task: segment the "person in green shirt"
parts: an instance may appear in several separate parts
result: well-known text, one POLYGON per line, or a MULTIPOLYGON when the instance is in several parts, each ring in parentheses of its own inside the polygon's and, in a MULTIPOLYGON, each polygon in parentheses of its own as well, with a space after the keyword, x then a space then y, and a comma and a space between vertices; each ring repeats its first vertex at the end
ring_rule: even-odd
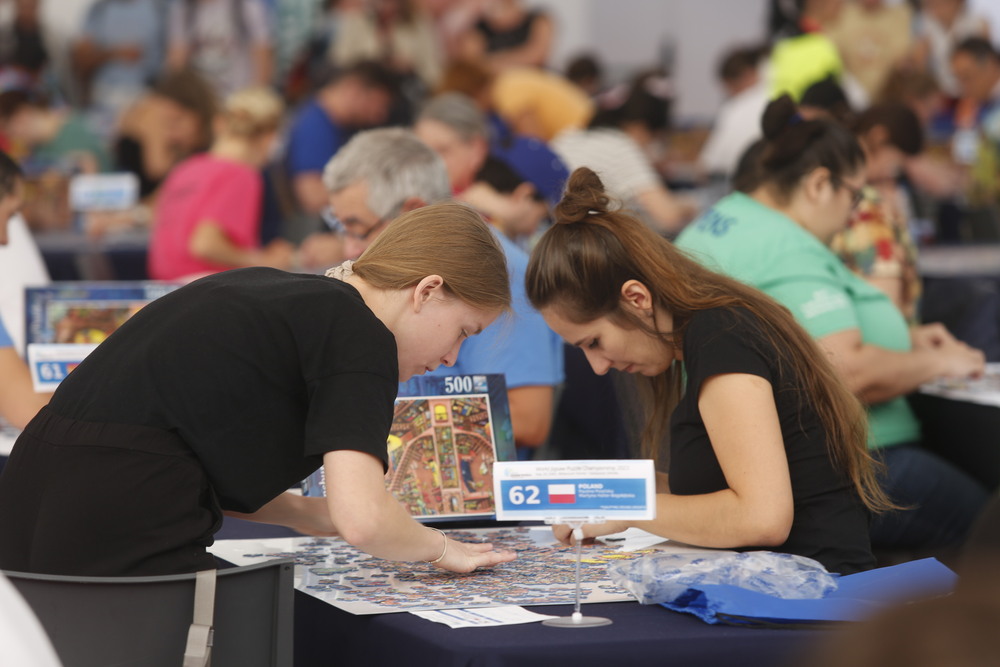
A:
POLYGON ((885 466, 881 481, 891 500, 907 509, 884 513, 872 522, 872 547, 916 549, 959 545, 988 497, 986 490, 969 476, 921 447, 921 427, 904 396, 936 377, 970 378, 982 374, 985 364, 982 353, 956 340, 939 324, 910 327, 887 295, 851 272, 826 245, 843 228, 862 196, 865 174, 865 155, 851 132, 829 120, 802 118, 788 95, 769 104, 762 119, 765 140, 754 161, 753 190, 729 194, 687 228, 676 242, 696 260, 764 291, 786 306, 827 352, 843 383, 869 407, 869 447, 877 451, 885 466))

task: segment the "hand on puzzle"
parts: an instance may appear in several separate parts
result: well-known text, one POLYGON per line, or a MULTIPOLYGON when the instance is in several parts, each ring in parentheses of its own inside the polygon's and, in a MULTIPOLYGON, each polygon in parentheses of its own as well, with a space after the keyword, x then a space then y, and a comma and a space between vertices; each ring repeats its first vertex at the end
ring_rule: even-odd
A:
POLYGON ((457 541, 449 538, 447 544, 447 552, 444 557, 436 566, 453 572, 464 573, 471 572, 479 568, 490 567, 516 559, 516 552, 504 550, 495 550, 492 543, 470 543, 457 541))
MULTIPOLYGON (((582 526, 585 542, 592 541, 594 537, 611 534, 624 531, 628 528, 628 524, 623 521, 612 521, 598 524, 586 524, 582 526)), ((553 533, 556 539, 562 543, 569 545, 573 544, 572 536, 573 528, 564 524, 553 525, 553 533)))

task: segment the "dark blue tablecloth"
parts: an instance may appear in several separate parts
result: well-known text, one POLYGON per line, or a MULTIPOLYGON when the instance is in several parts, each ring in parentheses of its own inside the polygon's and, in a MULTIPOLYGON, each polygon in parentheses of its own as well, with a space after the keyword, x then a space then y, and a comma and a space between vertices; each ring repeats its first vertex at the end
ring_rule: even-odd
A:
MULTIPOLYGON (((560 629, 538 623, 496 627, 455 629, 405 613, 353 615, 297 590, 295 594, 295 667, 348 667, 352 666, 453 667, 630 667, 648 665, 781 667, 802 664, 816 641, 829 631, 817 629, 762 629, 709 625, 696 618, 655 605, 646 606, 633 602, 587 604, 581 608, 585 615, 612 618, 613 625, 582 629, 560 629)), ((241 539, 294 536, 289 529, 227 518, 216 539, 241 539)), ((573 612, 570 604, 529 608, 539 613, 566 616, 573 612)))

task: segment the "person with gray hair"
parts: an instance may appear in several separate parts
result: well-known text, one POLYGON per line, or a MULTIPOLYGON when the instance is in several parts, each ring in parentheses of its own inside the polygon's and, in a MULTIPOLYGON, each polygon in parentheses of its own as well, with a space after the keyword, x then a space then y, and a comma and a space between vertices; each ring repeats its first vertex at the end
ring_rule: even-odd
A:
POLYGON ((511 276, 514 317, 509 321, 493 325, 474 341, 464 347, 455 365, 449 368, 440 368, 430 375, 460 375, 476 373, 502 373, 506 376, 515 442, 521 457, 530 458, 535 450, 547 442, 552 423, 556 388, 564 379, 562 343, 527 300, 523 284, 529 256, 510 239, 498 230, 502 223, 499 209, 485 207, 483 199, 471 197, 480 172, 490 157, 487 122, 483 114, 467 96, 457 93, 447 93, 432 99, 419 113, 413 133, 441 156, 446 167, 454 195, 476 208, 490 220, 505 252, 511 276))
POLYGON ((310 235, 300 246, 300 261, 304 266, 313 267, 336 264, 346 259, 357 259, 392 219, 403 213, 447 199, 450 193, 447 171, 440 157, 423 143, 409 130, 402 128, 381 128, 362 132, 356 135, 331 158, 324 168, 322 180, 328 194, 328 205, 322 212, 329 232, 310 235))
POLYGON ((416 135, 442 157, 446 165, 453 192, 459 194, 474 182, 476 174, 484 163, 489 153, 489 129, 484 115, 470 98, 460 93, 452 92, 440 95, 430 100, 420 111, 414 129, 416 135))

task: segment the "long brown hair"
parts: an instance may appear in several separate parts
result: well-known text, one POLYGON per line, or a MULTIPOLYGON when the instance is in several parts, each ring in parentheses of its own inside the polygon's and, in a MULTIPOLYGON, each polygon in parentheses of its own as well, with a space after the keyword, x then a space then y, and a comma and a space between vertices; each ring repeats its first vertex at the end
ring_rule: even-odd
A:
MULTIPOLYGON (((555 225, 546 232, 531 255, 526 277, 527 295, 536 309, 551 308, 573 323, 587 323, 604 316, 620 327, 642 330, 661 341, 666 349, 681 346, 687 326, 695 312, 713 308, 744 308, 756 316, 763 335, 776 351, 778 366, 790 368, 807 402, 815 409, 825 431, 829 455, 835 466, 849 477, 865 505, 876 511, 893 507, 875 479, 875 463, 867 449, 867 417, 861 404, 840 382, 824 353, 784 306, 754 288, 707 269, 628 214, 609 208, 611 203, 597 174, 585 167, 574 171, 555 213, 555 225), (662 333, 624 308, 620 295, 620 287, 631 278, 645 284, 653 295, 655 308, 668 312, 673 318, 673 332, 662 333)), ((643 454, 656 460, 659 444, 681 392, 681 370, 676 363, 661 376, 636 378, 647 417, 643 438, 643 454)))
POLYGON ((503 249, 490 227, 477 212, 462 203, 446 202, 427 206, 405 213, 390 223, 353 265, 353 272, 378 289, 396 290, 414 286, 427 275, 441 275, 446 290, 468 305, 481 310, 510 311, 511 295, 506 258, 503 249))

